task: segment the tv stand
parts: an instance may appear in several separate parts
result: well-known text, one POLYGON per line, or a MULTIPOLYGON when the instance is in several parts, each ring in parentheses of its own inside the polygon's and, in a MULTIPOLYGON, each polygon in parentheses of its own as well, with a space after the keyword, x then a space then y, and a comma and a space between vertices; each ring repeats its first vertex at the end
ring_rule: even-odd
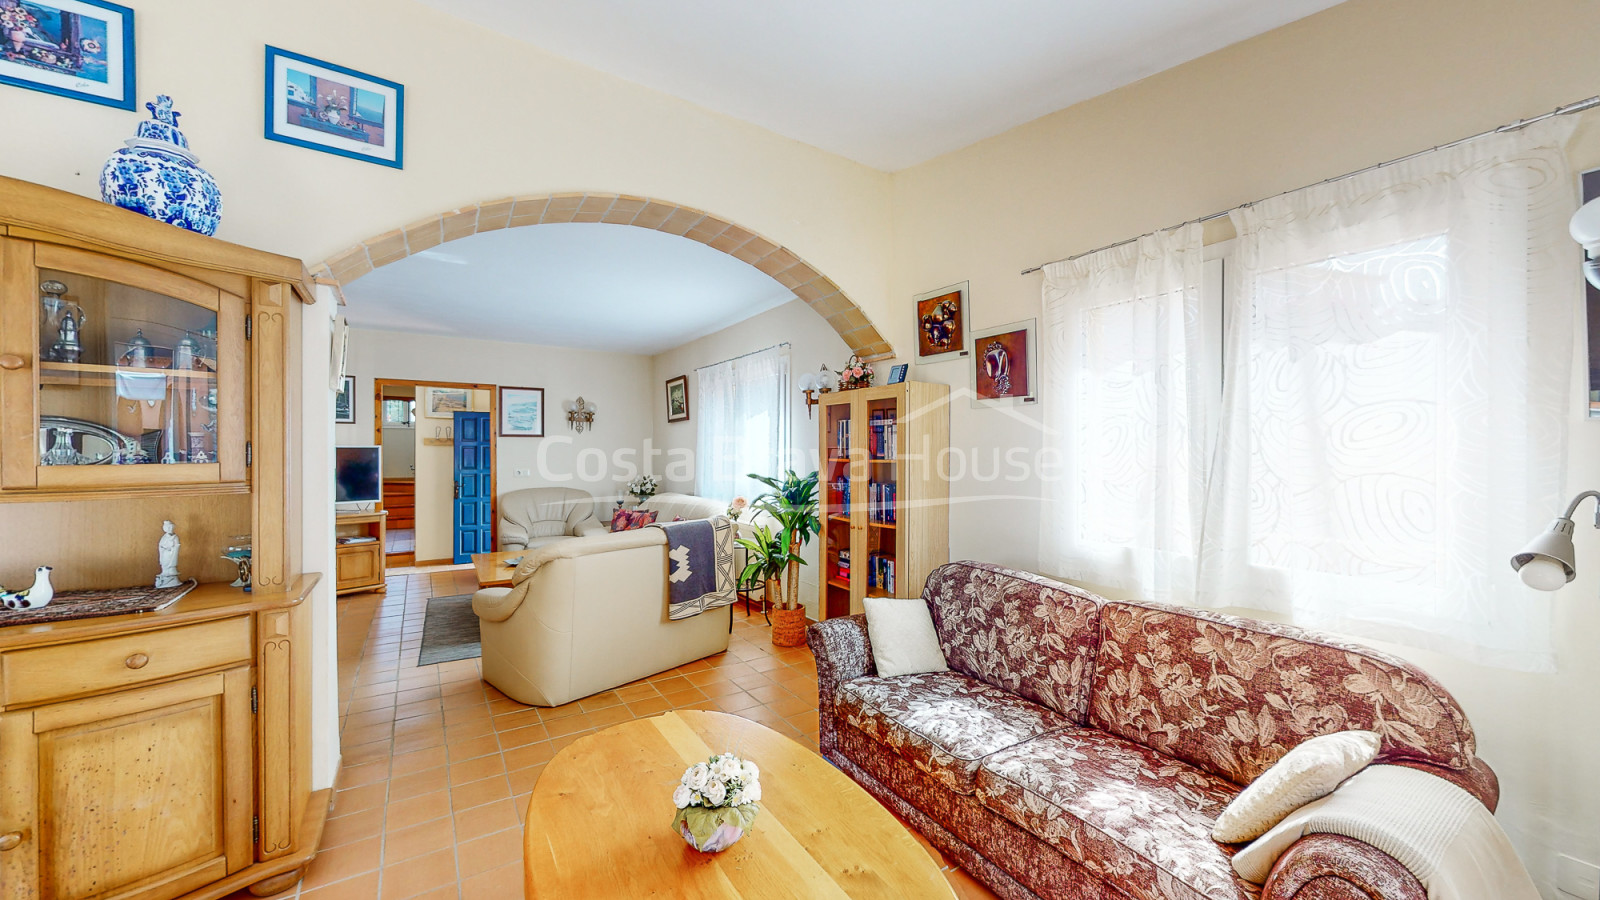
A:
POLYGON ((343 513, 336 516, 335 539, 337 562, 336 594, 340 595, 360 591, 385 592, 386 586, 385 553, 387 511, 376 511, 343 513))

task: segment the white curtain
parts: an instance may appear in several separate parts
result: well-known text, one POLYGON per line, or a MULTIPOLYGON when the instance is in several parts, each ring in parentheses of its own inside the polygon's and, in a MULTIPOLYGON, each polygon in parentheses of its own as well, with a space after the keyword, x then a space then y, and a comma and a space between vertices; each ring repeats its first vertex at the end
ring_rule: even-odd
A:
POLYGON ((1561 151, 1573 122, 1556 119, 1257 204, 1232 214, 1240 237, 1230 270, 1223 412, 1205 517, 1200 590, 1202 603, 1288 611, 1295 621, 1443 651, 1486 664, 1533 671, 1552 669, 1548 596, 1523 587, 1507 560, 1560 511, 1564 474, 1570 367, 1579 296, 1578 259, 1564 226, 1576 206, 1576 185, 1561 151))
POLYGON ((738 495, 752 500, 766 488, 748 477, 749 472, 775 477, 789 465, 789 350, 785 344, 698 369, 696 414, 698 423, 697 478, 696 494, 716 500, 731 500, 738 495))
POLYGON ((1060 452, 1059 466, 1041 473, 1045 488, 1041 527, 1042 567, 1051 574, 1169 602, 1192 603, 1211 409, 1208 390, 1215 392, 1214 352, 1205 352, 1206 330, 1201 319, 1202 227, 1196 224, 1144 237, 1133 243, 1045 267, 1042 335, 1045 341, 1044 414, 1048 444, 1060 452))

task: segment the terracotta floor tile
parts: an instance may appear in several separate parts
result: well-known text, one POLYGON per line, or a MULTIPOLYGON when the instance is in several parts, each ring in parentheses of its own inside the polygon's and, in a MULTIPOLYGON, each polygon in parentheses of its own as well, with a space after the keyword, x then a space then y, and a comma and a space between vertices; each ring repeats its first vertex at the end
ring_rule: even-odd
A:
POLYGON ((452 808, 458 811, 496 801, 509 798, 510 794, 508 781, 504 774, 451 788, 450 793, 452 808))
POLYGON ((663 696, 658 695, 626 703, 635 718, 647 718, 661 713, 671 709, 672 703, 663 696))
POLYGON ((496 753, 449 765, 449 784, 453 786, 465 784, 506 773, 506 766, 501 753, 496 753))
POLYGON ((312 887, 309 877, 302 882, 299 897, 305 900, 377 900, 379 894, 380 874, 375 871, 370 873, 324 886, 312 887))
POLYGON ((590 717, 586 714, 580 714, 548 722, 545 726, 552 738, 560 737, 586 731, 593 727, 590 717))
POLYGON ((431 748, 395 755, 391 761, 391 778, 400 776, 448 764, 448 755, 444 746, 431 748))
POLYGON ((500 753, 500 746, 496 737, 492 735, 475 737, 458 740, 452 739, 447 742, 447 749, 452 763, 466 761, 477 757, 500 753))
POLYGON ((543 742, 507 750, 502 755, 506 769, 512 771, 530 766, 549 762, 554 756, 556 751, 549 742, 543 742))
POLYGON ((449 787, 448 770, 444 767, 437 767, 394 778, 390 781, 389 803, 393 803, 397 801, 445 790, 449 787))
POLYGON ((464 841, 517 826, 520 822, 517 808, 510 799, 506 799, 457 812, 454 817, 457 841, 464 841))
POLYGON ((549 733, 545 726, 541 724, 512 730, 499 732, 498 737, 501 748, 505 751, 530 744, 544 741, 549 738, 549 733))
POLYGON ((380 805, 356 813, 329 819, 324 828, 322 846, 324 850, 383 834, 384 810, 380 805))
POLYGON ((426 855, 407 859, 392 865, 386 865, 383 870, 382 900, 403 900, 450 883, 458 882, 454 846, 447 846, 437 851, 426 855))
POLYGON ((319 852, 309 866, 302 884, 302 891, 339 881, 377 869, 381 861, 382 841, 380 837, 371 837, 353 843, 319 852))
POLYGON ((446 790, 431 793, 388 804, 385 825, 385 831, 398 831, 437 818, 449 815, 451 811, 450 795, 446 790))
POLYGON ((520 863, 500 867, 465 879, 461 885, 461 900, 505 900, 523 895, 524 887, 523 868, 520 863))
POLYGON ((384 804, 387 794, 388 786, 387 782, 379 782, 355 788, 342 788, 335 793, 334 804, 330 815, 337 817, 376 807, 380 807, 384 804))
POLYGON ((487 836, 457 844, 457 855, 459 871, 462 878, 468 878, 504 865, 522 863, 522 829, 513 827, 487 836))
POLYGON ((383 861, 385 868, 397 862, 428 854, 453 846, 455 842, 453 822, 450 818, 439 818, 412 827, 390 832, 384 836, 383 861))

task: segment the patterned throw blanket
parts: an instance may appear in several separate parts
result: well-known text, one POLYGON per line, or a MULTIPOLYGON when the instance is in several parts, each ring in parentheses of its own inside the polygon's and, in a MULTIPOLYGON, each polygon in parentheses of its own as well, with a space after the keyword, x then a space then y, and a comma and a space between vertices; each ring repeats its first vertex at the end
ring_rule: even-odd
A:
POLYGON ((648 526, 663 529, 667 540, 668 616, 670 620, 684 619, 711 610, 731 605, 736 599, 734 564, 734 523, 723 515, 708 519, 663 523, 648 526))

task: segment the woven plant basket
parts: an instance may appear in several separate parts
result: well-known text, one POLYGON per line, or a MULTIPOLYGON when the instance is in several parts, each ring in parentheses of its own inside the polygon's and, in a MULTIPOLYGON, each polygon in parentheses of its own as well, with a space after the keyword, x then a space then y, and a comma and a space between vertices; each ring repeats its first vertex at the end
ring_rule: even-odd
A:
POLYGON ((771 639, 774 646, 785 647, 798 647, 806 644, 805 632, 807 624, 805 609, 801 607, 793 609, 774 608, 771 613, 772 627, 771 639))

